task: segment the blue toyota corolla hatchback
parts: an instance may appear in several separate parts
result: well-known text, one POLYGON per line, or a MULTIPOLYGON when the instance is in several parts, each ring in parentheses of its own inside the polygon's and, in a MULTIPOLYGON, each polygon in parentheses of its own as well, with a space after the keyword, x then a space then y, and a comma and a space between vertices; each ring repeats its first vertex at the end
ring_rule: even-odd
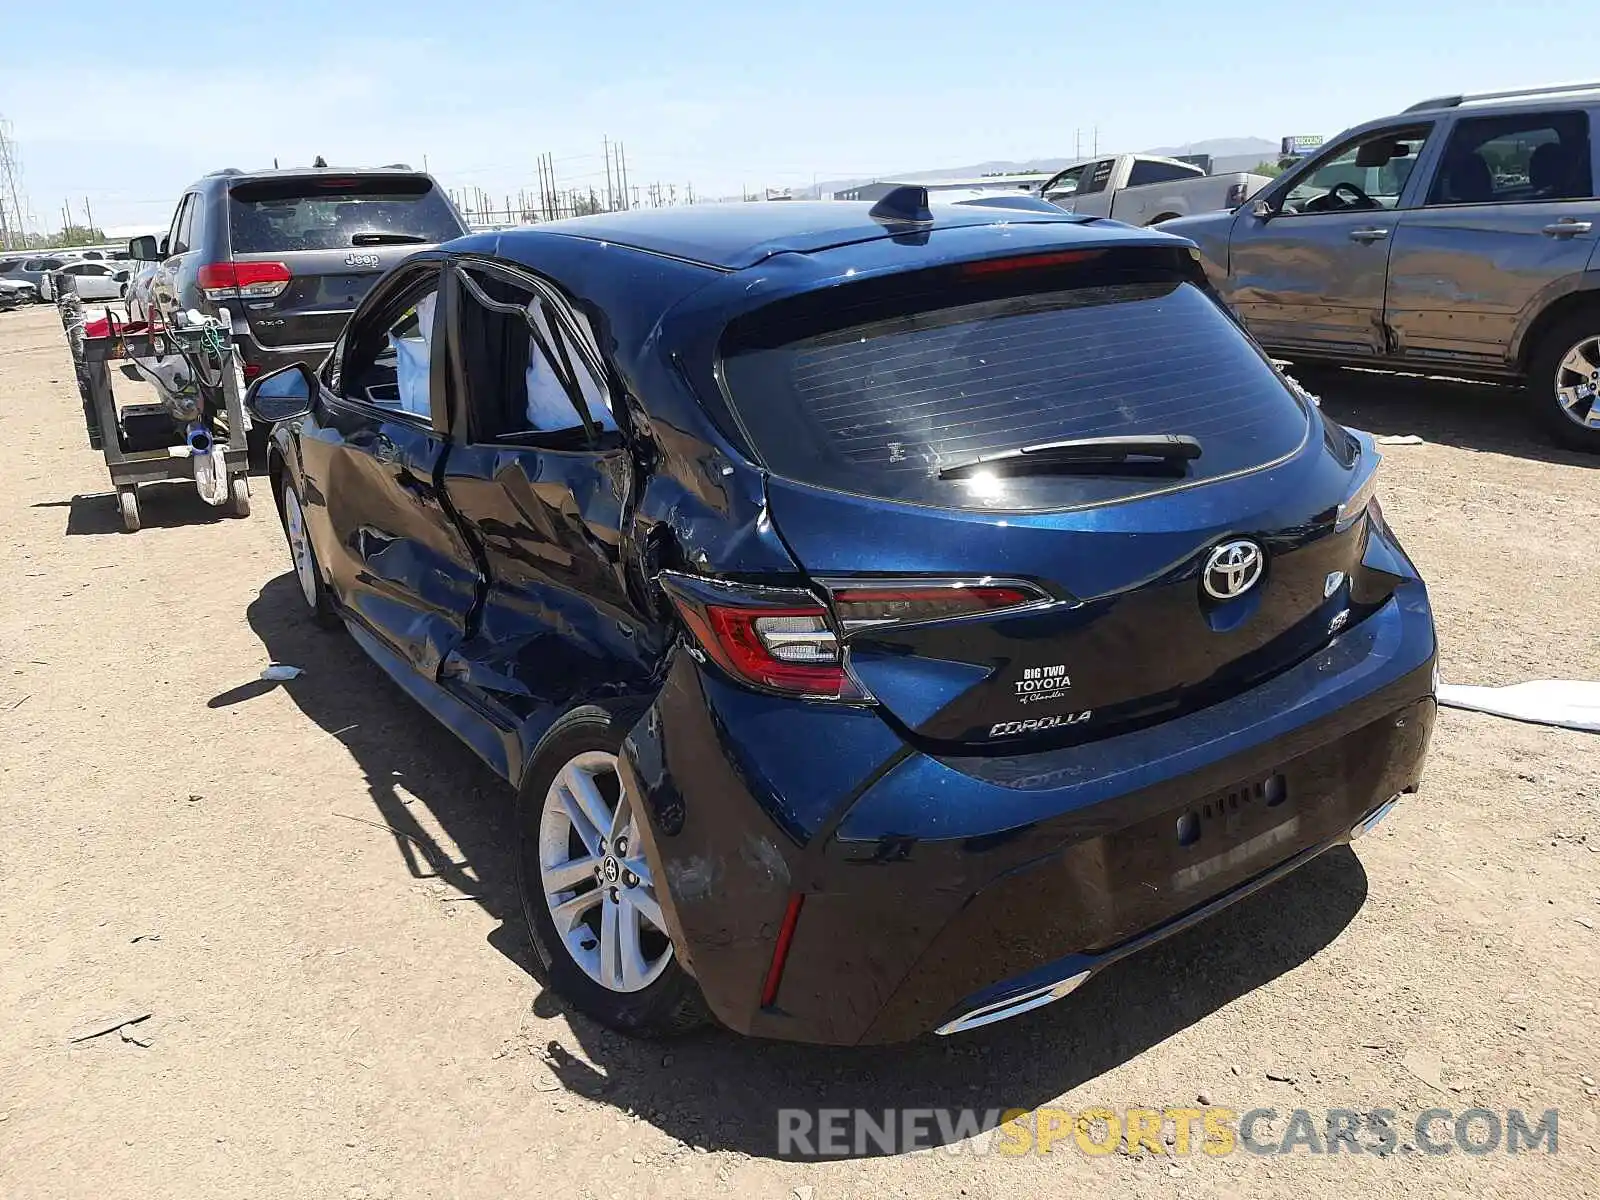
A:
POLYGON ((1379 512, 1372 442, 1335 424, 1261 353, 1211 292, 1187 241, 1023 204, 935 207, 911 188, 878 203, 773 203, 612 214, 469 238, 409 258, 373 289, 320 369, 292 366, 252 387, 254 411, 276 422, 269 469, 309 617, 347 628, 374 659, 516 788, 521 899, 551 985, 575 1007, 621 1031, 658 1035, 715 1019, 749 1034, 847 1045, 966 1030, 1061 998, 1095 970, 1213 912, 1369 828, 1418 785, 1434 717, 1435 635, 1424 585, 1379 512))

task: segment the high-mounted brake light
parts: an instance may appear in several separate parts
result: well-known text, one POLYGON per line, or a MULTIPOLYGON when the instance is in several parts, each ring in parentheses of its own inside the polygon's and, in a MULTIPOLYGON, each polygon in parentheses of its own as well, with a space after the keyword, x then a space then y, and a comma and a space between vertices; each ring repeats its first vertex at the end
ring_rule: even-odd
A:
POLYGON ((287 288, 293 277, 288 265, 280 262, 222 262, 203 265, 198 271, 198 282, 205 295, 214 300, 233 298, 258 299, 276 297, 287 288))
POLYGON ((957 269, 962 276, 978 277, 1063 266, 1090 261, 1103 255, 1105 250, 1073 250, 1002 257, 962 264, 957 269))

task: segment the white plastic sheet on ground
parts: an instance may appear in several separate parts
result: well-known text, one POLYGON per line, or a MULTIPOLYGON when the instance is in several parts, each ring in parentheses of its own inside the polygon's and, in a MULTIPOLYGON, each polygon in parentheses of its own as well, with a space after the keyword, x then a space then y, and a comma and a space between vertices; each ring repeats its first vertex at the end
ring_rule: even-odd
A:
POLYGON ((1600 733, 1600 682, 1560 680, 1542 680, 1501 687, 1440 684, 1437 698, 1440 704, 1535 723, 1600 733))

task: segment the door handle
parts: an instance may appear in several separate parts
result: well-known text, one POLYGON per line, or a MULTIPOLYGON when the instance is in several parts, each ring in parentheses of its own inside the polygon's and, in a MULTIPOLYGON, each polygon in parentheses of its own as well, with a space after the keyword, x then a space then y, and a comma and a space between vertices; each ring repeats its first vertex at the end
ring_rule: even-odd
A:
POLYGON ((1543 235, 1557 238, 1570 237, 1591 232, 1592 225, 1591 221, 1582 221, 1571 218, 1563 218, 1542 228, 1543 235))
POLYGON ((1364 244, 1368 244, 1386 239, 1389 235, 1389 230, 1385 228, 1374 228, 1358 229, 1350 231, 1349 235, 1350 240, 1364 244))

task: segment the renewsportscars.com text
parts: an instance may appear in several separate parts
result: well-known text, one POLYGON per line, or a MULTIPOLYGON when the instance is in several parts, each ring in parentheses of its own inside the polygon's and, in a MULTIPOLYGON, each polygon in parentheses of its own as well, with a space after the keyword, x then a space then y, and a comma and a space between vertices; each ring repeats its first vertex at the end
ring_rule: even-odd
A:
POLYGON ((1534 1116, 1514 1108, 1501 1113, 1479 1107, 1459 1112, 1433 1107, 1408 1116, 1389 1109, 1280 1110, 1273 1108, 1184 1107, 1071 1110, 1046 1106, 1035 1110, 924 1108, 888 1109, 779 1109, 776 1148, 781 1157, 822 1158, 904 1153, 943 1147, 947 1152, 1016 1157, 1062 1151, 1100 1157, 1118 1152, 1208 1156, 1314 1154, 1426 1155, 1558 1152, 1558 1111, 1550 1108, 1534 1116))

